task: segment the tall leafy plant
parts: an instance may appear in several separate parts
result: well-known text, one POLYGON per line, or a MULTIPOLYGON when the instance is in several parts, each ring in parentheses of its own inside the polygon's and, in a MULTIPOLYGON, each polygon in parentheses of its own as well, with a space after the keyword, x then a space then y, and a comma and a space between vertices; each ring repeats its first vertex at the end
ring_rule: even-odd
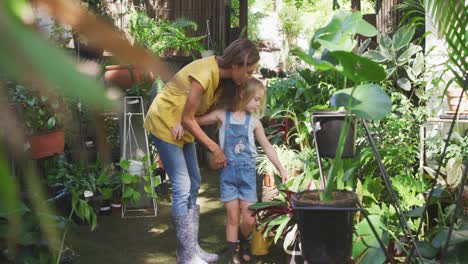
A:
POLYGON ((375 28, 364 20, 359 12, 349 14, 340 10, 326 26, 318 30, 311 39, 308 54, 296 48, 293 52, 304 61, 318 70, 326 71, 331 70, 336 71, 352 81, 353 86, 348 88, 346 83, 342 89, 334 93, 331 99, 332 106, 345 108, 347 113, 343 127, 340 134, 336 157, 328 173, 326 189, 321 195, 322 200, 331 200, 333 191, 337 184, 336 179, 338 174, 343 171, 343 162, 341 158, 343 151, 346 136, 351 124, 352 114, 367 120, 378 120, 386 116, 391 111, 391 100, 378 83, 386 78, 385 70, 377 63, 367 58, 357 55, 351 51, 356 47, 355 33, 370 37, 374 36, 378 33, 375 28))
POLYGON ((156 21, 143 12, 132 11, 130 21, 130 31, 137 42, 151 50, 154 54, 161 55, 171 51, 182 51, 187 53, 194 57, 193 51, 203 51, 204 49, 200 42, 206 37, 204 36, 189 37, 186 32, 188 29, 197 30, 197 24, 192 21, 185 19, 178 19, 174 22, 162 20, 160 21, 156 21))
POLYGON ((385 67, 385 71, 388 79, 392 81, 392 87, 398 87, 402 90, 396 89, 397 91, 410 92, 413 94, 417 88, 423 86, 424 82, 421 81, 424 70, 424 57, 421 46, 410 43, 415 33, 415 27, 411 26, 404 26, 399 29, 392 38, 382 32, 380 35, 379 47, 375 50, 370 50, 364 53, 363 56, 371 59, 376 62, 383 64, 385 67))

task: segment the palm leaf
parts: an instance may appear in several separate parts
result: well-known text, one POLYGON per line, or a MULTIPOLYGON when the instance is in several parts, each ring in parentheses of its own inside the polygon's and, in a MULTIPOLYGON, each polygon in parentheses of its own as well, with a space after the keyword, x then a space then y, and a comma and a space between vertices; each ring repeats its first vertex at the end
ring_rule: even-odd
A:
POLYGON ((467 77, 468 63, 465 58, 467 54, 466 35, 466 29, 468 14, 468 9, 462 0, 448 0, 444 1, 440 0, 427 0, 427 9, 433 22, 437 29, 439 36, 443 37, 447 46, 447 51, 449 59, 449 63, 448 67, 455 76, 456 82, 463 88, 467 77))

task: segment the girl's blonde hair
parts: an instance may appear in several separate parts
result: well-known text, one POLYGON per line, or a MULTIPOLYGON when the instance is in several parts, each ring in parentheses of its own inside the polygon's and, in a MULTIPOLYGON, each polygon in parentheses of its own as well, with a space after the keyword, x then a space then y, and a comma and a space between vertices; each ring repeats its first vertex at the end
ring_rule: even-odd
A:
POLYGON ((255 95, 255 92, 262 88, 265 92, 265 95, 262 97, 258 111, 259 112, 253 113, 259 118, 263 116, 265 111, 266 103, 266 89, 263 83, 259 80, 255 78, 252 78, 248 80, 241 86, 236 85, 233 81, 229 81, 225 82, 222 92, 217 102, 216 108, 225 110, 231 112, 241 111, 250 101, 255 95))

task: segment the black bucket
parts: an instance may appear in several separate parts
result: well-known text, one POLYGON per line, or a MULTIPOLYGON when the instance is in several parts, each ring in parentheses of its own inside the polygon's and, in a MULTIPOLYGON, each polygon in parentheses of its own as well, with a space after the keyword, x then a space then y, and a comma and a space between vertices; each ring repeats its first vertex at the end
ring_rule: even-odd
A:
MULTIPOLYGON (((315 141, 316 140, 319 153, 321 157, 330 158, 335 158, 339 138, 346 114, 344 111, 314 111, 312 114, 312 125, 314 128, 316 135, 315 141)), ((342 158, 351 158, 355 156, 355 120, 353 116, 346 140, 342 156, 342 158)))
POLYGON ((341 264, 350 262, 352 251, 352 243, 354 223, 354 217, 356 210, 357 196, 354 192, 348 191, 337 191, 333 192, 333 200, 328 202, 320 201, 320 191, 316 190, 312 191, 306 191, 292 195, 292 203, 293 207, 300 231, 302 256, 310 263, 319 264, 341 264))

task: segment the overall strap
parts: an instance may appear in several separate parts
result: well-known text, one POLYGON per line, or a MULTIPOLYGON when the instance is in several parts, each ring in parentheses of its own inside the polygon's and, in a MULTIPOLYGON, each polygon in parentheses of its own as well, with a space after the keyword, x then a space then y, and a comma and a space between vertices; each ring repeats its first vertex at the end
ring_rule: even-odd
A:
POLYGON ((225 112, 224 133, 224 144, 223 149, 226 149, 227 135, 227 131, 228 133, 230 119, 231 113, 228 111, 225 112))
POLYGON ((247 113, 247 116, 246 116, 244 125, 248 125, 250 121, 251 117, 251 114, 249 113, 247 113))
POLYGON ((226 124, 230 124, 231 120, 230 121, 231 117, 231 112, 227 111, 225 113, 225 122, 226 124))

